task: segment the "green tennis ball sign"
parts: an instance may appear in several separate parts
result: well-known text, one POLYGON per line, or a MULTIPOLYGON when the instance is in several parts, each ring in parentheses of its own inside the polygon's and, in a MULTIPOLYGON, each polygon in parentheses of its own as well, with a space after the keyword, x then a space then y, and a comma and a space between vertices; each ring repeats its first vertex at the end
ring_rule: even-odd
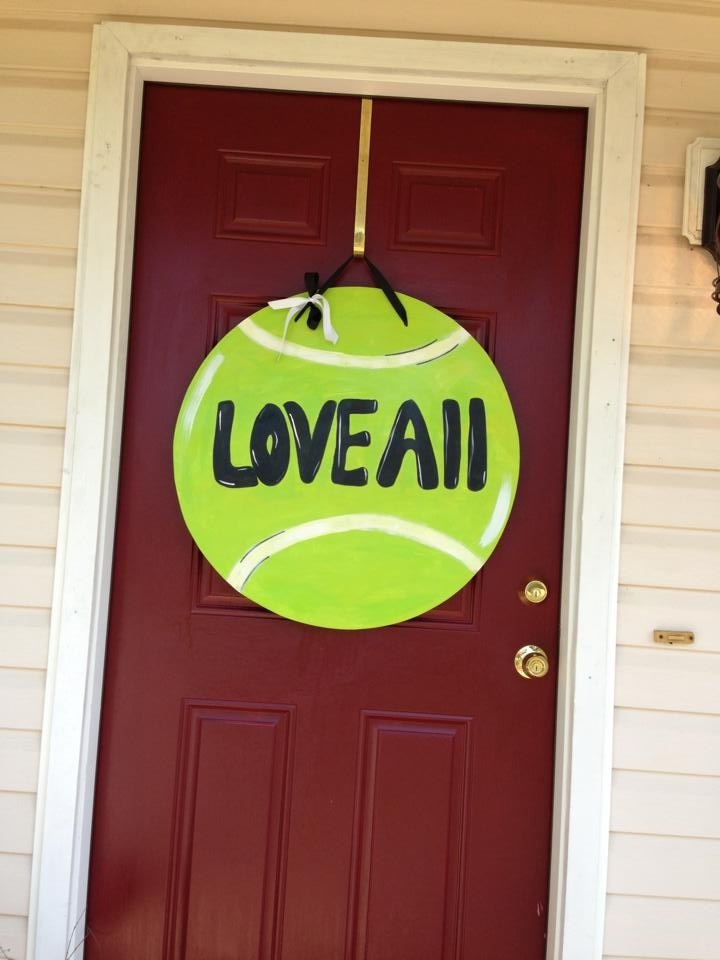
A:
POLYGON ((421 301, 403 296, 410 324, 402 327, 381 291, 370 288, 336 288, 326 294, 339 342, 330 344, 303 322, 291 323, 287 340, 282 335, 284 316, 268 306, 242 322, 221 340, 197 370, 183 401, 174 434, 175 483, 183 517, 201 551, 220 575, 245 596, 285 617, 318 626, 352 629, 382 626, 408 619, 436 606, 458 591, 484 564, 500 538, 513 504, 519 469, 518 433, 509 398, 498 372, 481 346, 449 317, 421 301))

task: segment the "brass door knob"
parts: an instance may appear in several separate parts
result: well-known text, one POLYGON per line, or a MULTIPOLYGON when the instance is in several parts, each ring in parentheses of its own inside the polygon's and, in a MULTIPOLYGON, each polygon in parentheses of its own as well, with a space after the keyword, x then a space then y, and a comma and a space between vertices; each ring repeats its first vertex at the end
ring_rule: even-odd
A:
POLYGON ((538 679, 543 677, 549 672, 549 661, 547 655, 543 649, 534 645, 525 645, 516 653, 514 662, 516 670, 521 677, 529 679, 538 679))

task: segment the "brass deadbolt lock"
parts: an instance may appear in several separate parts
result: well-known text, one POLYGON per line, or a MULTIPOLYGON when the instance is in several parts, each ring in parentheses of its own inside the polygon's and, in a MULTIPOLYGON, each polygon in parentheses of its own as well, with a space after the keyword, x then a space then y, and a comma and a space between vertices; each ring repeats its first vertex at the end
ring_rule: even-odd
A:
POLYGON ((526 602, 533 604, 538 604, 544 602, 548 595, 548 589, 546 584, 540 580, 534 579, 528 582, 524 588, 523 595, 526 602))
POLYGON ((538 679, 543 677, 549 672, 549 661, 547 655, 543 649, 534 645, 525 645, 516 654, 514 662, 516 670, 521 677, 528 679, 538 679))

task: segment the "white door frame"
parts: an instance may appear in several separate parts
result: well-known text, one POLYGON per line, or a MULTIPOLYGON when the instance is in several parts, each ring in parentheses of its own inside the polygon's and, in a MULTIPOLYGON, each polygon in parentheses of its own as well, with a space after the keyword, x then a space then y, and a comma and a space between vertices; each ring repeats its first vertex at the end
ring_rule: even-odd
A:
POLYGON ((28 957, 32 960, 57 960, 82 939, 112 556, 124 388, 142 88, 145 80, 348 94, 588 107, 589 121, 572 396, 559 675, 556 779, 548 953, 549 960, 597 960, 602 954, 611 776, 611 748, 623 439, 644 96, 645 57, 625 52, 161 25, 107 23, 95 28, 86 133, 75 318, 32 885, 28 957))

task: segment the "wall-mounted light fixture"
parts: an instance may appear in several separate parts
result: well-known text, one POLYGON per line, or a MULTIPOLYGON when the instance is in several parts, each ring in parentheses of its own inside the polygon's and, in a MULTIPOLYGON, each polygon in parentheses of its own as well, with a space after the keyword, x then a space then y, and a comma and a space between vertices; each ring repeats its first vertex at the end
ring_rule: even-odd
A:
POLYGON ((717 305, 717 310, 720 315, 720 138, 698 138, 688 146, 686 154, 686 168, 683 222, 683 235, 694 245, 700 245, 710 253, 716 263, 717 275, 713 282, 712 298, 717 305))
POLYGON ((720 261, 720 156, 715 163, 705 168, 705 186, 703 206, 702 246, 709 251, 716 261, 720 261))

